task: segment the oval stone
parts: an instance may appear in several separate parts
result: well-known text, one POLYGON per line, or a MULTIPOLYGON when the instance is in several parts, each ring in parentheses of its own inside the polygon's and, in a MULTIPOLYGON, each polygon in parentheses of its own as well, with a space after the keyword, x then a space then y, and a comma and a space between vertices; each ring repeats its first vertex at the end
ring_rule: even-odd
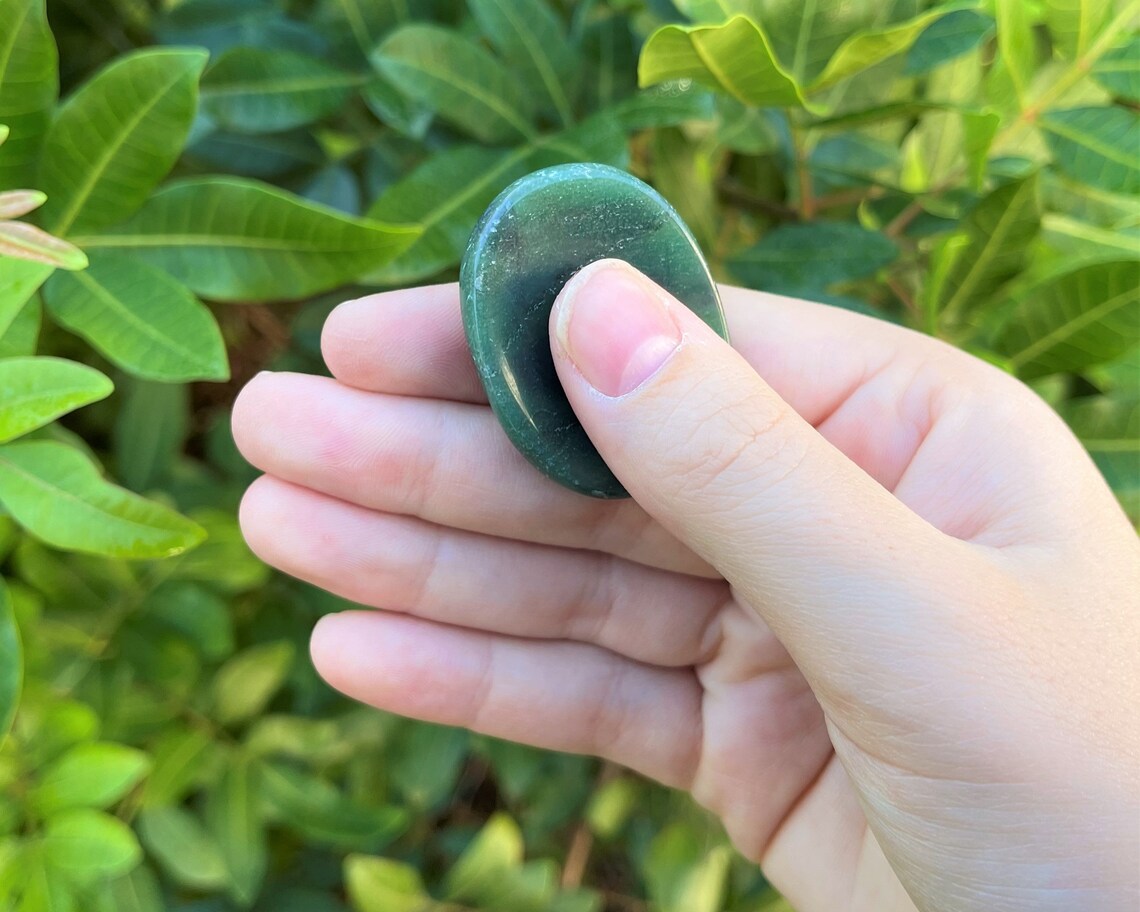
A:
POLYGON ((461 265, 460 282, 463 321, 472 356, 493 410, 513 444, 543 473, 574 491, 603 499, 628 496, 589 439, 568 402, 554 367, 547 324, 554 300, 569 278, 581 268, 604 257, 626 260, 677 297, 726 340, 727 332, 718 293, 696 241, 678 214, 653 188, 623 171, 601 164, 565 164, 537 171, 513 183, 493 201, 472 233, 461 265))

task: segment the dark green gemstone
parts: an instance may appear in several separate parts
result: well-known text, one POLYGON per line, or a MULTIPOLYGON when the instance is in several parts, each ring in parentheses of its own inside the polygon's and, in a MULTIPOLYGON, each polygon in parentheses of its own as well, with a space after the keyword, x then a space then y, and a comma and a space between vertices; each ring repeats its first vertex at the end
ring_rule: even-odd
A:
POLYGON ((569 278, 581 268, 602 258, 620 258, 630 263, 680 299, 725 339, 727 332, 717 289, 693 236, 676 212, 655 190, 625 172, 600 164, 566 164, 537 171, 515 182, 495 199, 476 226, 465 252, 460 275, 463 320, 470 349, 493 410, 512 442, 537 468, 556 481, 583 494, 607 499, 628 496, 594 447, 573 412, 557 376, 549 344, 548 321, 554 300, 569 278))

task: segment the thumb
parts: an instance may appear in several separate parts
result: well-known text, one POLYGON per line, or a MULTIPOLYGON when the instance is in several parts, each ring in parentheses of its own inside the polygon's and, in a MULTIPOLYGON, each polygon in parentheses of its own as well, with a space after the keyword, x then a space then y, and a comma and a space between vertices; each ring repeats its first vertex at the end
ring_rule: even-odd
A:
POLYGON ((878 626, 898 648, 900 632, 897 606, 930 599, 941 580, 952 584, 955 546, 965 546, 932 528, 823 438, 762 380, 749 364, 686 307, 631 266, 617 260, 601 260, 576 273, 558 296, 551 315, 552 347, 558 373, 573 408, 606 462, 641 506, 710 563, 757 609, 806 671, 815 659, 833 662, 837 650, 854 650, 867 658, 878 626))

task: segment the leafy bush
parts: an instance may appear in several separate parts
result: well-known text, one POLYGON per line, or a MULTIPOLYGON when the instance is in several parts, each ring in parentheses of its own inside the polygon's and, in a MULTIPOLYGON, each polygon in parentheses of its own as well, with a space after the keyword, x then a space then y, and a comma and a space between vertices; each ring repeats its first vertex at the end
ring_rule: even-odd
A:
POLYGON ((483 207, 511 180, 545 164, 588 159, 628 168, 657 185, 695 230, 718 278, 876 314, 938 335, 1026 378, 1064 414, 1134 515, 1140 508, 1140 300, 1140 153, 1137 3, 1087 0, 926 4, 923 0, 674 0, 431 0, 188 0, 0 1, 0 209, 0 560, 0 726, 11 731, 0 756, 0 910, 289 910, 578 912, 653 908, 669 912, 757 912, 780 904, 752 866, 731 854, 715 826, 680 797, 589 759, 549 754, 364 710, 329 692, 302 657, 314 619, 344 603, 268 571, 245 550, 233 515, 249 473, 229 438, 227 407, 238 384, 264 366, 319 371, 319 326, 333 303, 355 289, 453 279, 466 236, 483 207))

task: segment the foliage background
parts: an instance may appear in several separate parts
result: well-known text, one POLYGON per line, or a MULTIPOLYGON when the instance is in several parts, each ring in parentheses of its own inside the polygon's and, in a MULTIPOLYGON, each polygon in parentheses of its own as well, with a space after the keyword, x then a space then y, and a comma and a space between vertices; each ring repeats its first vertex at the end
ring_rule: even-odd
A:
POLYGON ((330 692, 310 670, 304 647, 314 619, 343 602, 266 570, 241 544, 234 508, 250 475, 228 433, 228 407, 239 384, 263 367, 320 371, 319 326, 334 302, 363 289, 452 279, 469 229, 492 196, 523 172, 566 160, 597 160, 628 168, 656 185, 694 228, 718 278, 873 313, 941 336, 1023 376, 1057 407, 1084 441, 1134 517, 1140 506, 1140 308, 1138 4, 1103 0, 1003 0, 941 4, 904 0, 801 3, 796 0, 291 0, 0 0, 0 180, 0 205, 0 644, 0 727, 12 729, 0 752, 0 909, 213 912, 217 910, 407 912, 761 911, 782 907, 753 867, 731 853, 716 826, 681 797, 590 759, 545 753, 363 710, 330 692))

